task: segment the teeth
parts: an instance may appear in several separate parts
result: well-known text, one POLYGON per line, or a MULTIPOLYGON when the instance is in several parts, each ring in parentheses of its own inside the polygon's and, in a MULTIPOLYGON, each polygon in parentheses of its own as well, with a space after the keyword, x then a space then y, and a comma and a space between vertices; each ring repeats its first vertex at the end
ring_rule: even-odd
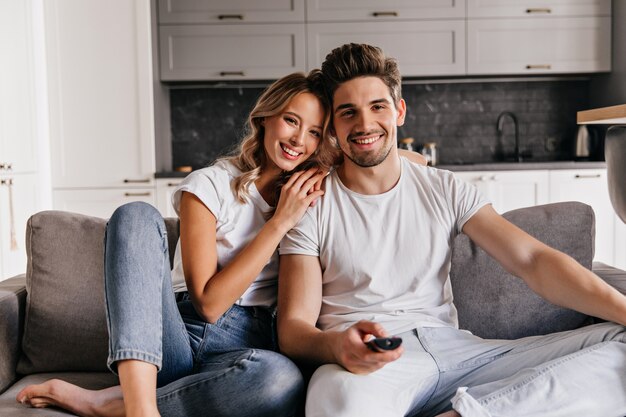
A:
POLYGON ((379 139, 379 137, 375 137, 375 138, 362 139, 362 140, 355 139, 354 142, 356 142, 358 144, 370 144, 374 142, 379 139))
POLYGON ((285 147, 286 146, 281 146, 282 149, 288 154, 295 157, 300 155, 300 153, 298 153, 290 149, 285 147))

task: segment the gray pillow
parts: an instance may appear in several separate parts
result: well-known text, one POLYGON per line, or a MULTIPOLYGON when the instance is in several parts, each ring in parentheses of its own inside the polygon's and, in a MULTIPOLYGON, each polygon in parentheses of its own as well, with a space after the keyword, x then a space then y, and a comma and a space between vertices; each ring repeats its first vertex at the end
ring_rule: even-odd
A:
MULTIPOLYGON (((494 260, 478 247, 465 235, 461 234, 454 240, 452 256, 451 279, 455 304, 458 310, 460 327, 484 338, 509 339, 573 329, 585 324, 589 319, 586 315, 550 304, 530 290, 522 280, 508 273, 494 260)), ((504 214, 505 218, 542 242, 571 256, 586 268, 591 269, 594 249, 595 223, 593 210, 590 206, 577 202, 567 202, 525 208, 511 211, 504 214)))
MULTIPOLYGON (((106 220, 72 213, 57 211, 46 211, 33 215, 28 221, 26 235, 26 246, 28 258, 26 283, 27 289, 27 304, 21 356, 16 370, 22 374, 58 371, 107 371, 106 360, 108 349, 108 336, 105 312, 103 273, 104 261, 104 239, 106 220)), ((178 236, 177 221, 169 218, 167 223, 171 257, 178 236)))

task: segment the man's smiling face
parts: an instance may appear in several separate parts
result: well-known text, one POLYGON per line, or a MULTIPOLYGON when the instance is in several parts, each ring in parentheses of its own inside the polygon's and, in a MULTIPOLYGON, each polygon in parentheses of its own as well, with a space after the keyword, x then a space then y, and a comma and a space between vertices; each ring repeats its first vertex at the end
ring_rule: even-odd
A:
POLYGON ((397 145, 397 127, 404 123, 406 109, 403 99, 394 104, 388 88, 382 80, 377 77, 365 76, 352 79, 343 83, 338 87, 333 96, 333 121, 334 131, 340 147, 346 158, 361 167, 370 167, 378 165, 384 161, 393 147, 397 145))

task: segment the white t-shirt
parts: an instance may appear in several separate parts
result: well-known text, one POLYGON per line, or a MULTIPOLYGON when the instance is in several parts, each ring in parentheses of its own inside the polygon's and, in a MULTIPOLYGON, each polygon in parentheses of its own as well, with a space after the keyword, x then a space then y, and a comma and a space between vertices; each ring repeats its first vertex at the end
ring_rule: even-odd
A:
POLYGON ((392 334, 402 333, 422 325, 446 325, 458 327, 457 313, 454 305, 449 277, 452 241, 461 230, 466 221, 488 202, 479 193, 475 187, 456 178, 451 172, 417 165, 401 157, 401 175, 399 181, 391 190, 379 195, 362 195, 348 189, 340 180, 336 171, 327 177, 325 184, 325 194, 314 207, 308 210, 300 223, 283 238, 280 247, 280 254, 295 254, 319 256, 322 273, 323 294, 321 310, 317 325, 324 330, 343 330, 361 319, 380 323, 392 334))
MULTIPOLYGON (((262 197, 254 184, 249 188, 250 197, 247 204, 241 204, 232 191, 231 183, 242 172, 230 162, 222 160, 209 167, 195 171, 186 177, 173 193, 172 203, 178 215, 183 191, 195 194, 216 218, 216 229, 218 270, 228 263, 255 237, 266 222, 265 215, 272 209, 262 197)), ((236 303, 245 306, 271 306, 276 303, 278 266, 278 253, 275 252, 260 274, 236 303)), ((186 290, 179 240, 176 248, 172 272, 172 278, 175 292, 186 290)))

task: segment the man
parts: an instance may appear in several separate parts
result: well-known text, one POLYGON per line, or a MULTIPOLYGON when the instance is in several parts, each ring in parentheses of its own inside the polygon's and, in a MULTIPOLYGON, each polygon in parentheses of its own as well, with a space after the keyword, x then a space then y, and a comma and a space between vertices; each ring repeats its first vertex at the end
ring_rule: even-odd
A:
POLYGON ((349 44, 331 51, 322 66, 332 103, 332 130, 345 159, 325 181, 325 195, 281 242, 279 293, 279 338, 282 351, 295 359, 320 365, 309 383, 306 416, 402 416, 408 414, 458 416, 623 416, 626 412, 626 332, 626 298, 568 256, 542 244, 498 215, 474 187, 456 179, 452 173, 413 164, 397 155, 397 127, 403 124, 407 108, 400 95, 400 76, 394 59, 386 58, 380 49, 366 45, 349 44), (560 334, 510 341, 488 341, 459 330, 449 282, 451 244, 455 235, 462 232, 548 301, 621 324, 602 324, 560 334), (369 338, 399 335, 405 342, 396 350, 371 351, 365 343, 369 338))

